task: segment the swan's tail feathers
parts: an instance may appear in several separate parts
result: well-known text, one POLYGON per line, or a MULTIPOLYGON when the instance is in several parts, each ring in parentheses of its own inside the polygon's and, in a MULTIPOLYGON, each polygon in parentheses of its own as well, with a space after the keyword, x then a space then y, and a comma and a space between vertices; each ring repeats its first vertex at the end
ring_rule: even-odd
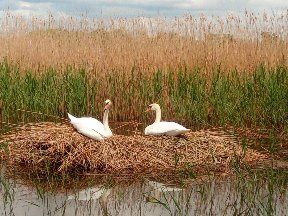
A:
POLYGON ((184 131, 184 133, 190 132, 192 130, 190 129, 186 129, 182 131, 184 131))
POLYGON ((66 114, 68 114, 68 118, 69 118, 71 122, 75 120, 77 118, 72 115, 68 113, 66 114))

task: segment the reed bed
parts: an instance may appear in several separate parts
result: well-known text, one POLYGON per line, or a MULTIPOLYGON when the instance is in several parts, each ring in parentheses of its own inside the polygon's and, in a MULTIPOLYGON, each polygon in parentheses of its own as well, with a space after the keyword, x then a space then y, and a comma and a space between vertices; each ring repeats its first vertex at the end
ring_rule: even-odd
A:
POLYGON ((251 165, 259 163, 267 158, 267 155, 250 149, 245 150, 232 138, 217 135, 203 131, 189 133, 186 137, 155 137, 139 135, 128 136, 120 135, 116 135, 102 142, 98 142, 85 137, 75 131, 70 125, 51 123, 26 124, 8 135, 2 136, 1 141, 2 146, 6 144, 8 148, 2 148, 2 158, 7 160, 7 162, 11 167, 24 166, 29 167, 30 171, 45 174, 53 172, 65 173, 74 172, 83 172, 125 174, 156 173, 188 172, 203 173, 212 171, 221 172, 229 172, 231 162, 234 161, 249 163, 251 165))
POLYGON ((271 69, 260 65, 254 72, 248 75, 240 71, 236 71, 226 74, 219 69, 211 72, 211 78, 201 75, 200 71, 196 68, 192 70, 188 69, 166 72, 159 70, 152 74, 148 75, 144 73, 135 71, 131 74, 124 73, 120 74, 108 73, 93 79, 89 77, 89 71, 83 70, 68 69, 62 76, 55 69, 48 69, 40 77, 30 72, 22 75, 19 68, 5 61, 0 64, 0 111, 1 121, 13 123, 24 122, 58 121, 66 117, 67 112, 80 116, 86 115, 101 118, 103 110, 103 101, 108 98, 114 103, 109 120, 121 122, 134 120, 146 124, 152 121, 154 115, 148 115, 143 112, 149 104, 156 102, 160 104, 163 112, 163 120, 172 120, 194 128, 198 128, 230 125, 237 127, 272 128, 279 134, 288 132, 288 91, 288 66, 281 66, 271 69), (19 111, 24 110, 43 113, 40 115, 35 113, 19 111))
POLYGON ((154 73, 158 69, 164 71, 174 71, 185 67, 190 68, 199 67, 208 76, 215 67, 220 67, 225 72, 236 69, 248 73, 255 70, 261 63, 270 68, 280 65, 287 65, 288 32, 287 25, 288 16, 287 11, 280 14, 254 13, 248 11, 240 15, 234 15, 230 14, 225 17, 209 16, 202 15, 197 17, 190 15, 172 18, 148 18, 142 17, 131 19, 122 18, 108 19, 90 19, 86 17, 77 18, 73 17, 55 17, 51 15, 47 17, 24 17, 8 12, 3 15, 1 24, 0 47, 0 58, 7 58, 8 62, 18 64, 21 73, 28 69, 38 74, 43 72, 48 68, 53 68, 60 72, 66 69, 69 64, 77 69, 84 68, 89 71, 89 76, 94 76, 112 71, 116 73, 124 72, 129 74, 134 70, 150 73, 154 73))

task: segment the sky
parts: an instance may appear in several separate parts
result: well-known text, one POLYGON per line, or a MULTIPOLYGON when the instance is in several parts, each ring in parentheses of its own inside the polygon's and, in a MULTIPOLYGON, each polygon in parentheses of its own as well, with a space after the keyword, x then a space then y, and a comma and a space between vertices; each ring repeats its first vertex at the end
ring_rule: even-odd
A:
POLYGON ((35 15, 40 16, 45 16, 49 14, 64 16, 80 16, 84 14, 90 17, 128 17, 145 16, 149 17, 160 16, 164 16, 168 17, 179 16, 183 14, 199 14, 203 13, 206 15, 219 15, 233 12, 238 13, 246 10, 257 12, 287 12, 288 8, 288 0, 49 0, 28 0, 24 1, 14 0, 0 0, 0 10, 2 14, 7 11, 27 16, 35 15))

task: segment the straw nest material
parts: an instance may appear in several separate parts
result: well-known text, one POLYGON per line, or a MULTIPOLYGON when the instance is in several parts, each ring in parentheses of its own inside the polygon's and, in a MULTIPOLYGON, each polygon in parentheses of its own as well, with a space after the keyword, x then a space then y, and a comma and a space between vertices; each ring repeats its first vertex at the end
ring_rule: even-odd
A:
POLYGON ((7 148, 2 148, 1 153, 1 157, 7 161, 7 163, 15 167, 21 165, 27 166, 32 171, 41 173, 51 171, 64 173, 76 171, 84 172, 125 174, 148 173, 157 172, 162 173, 179 171, 187 169, 192 169, 197 172, 209 169, 210 170, 225 172, 229 170, 231 162, 235 160, 242 162, 254 163, 267 158, 267 155, 248 149, 244 152, 241 146, 239 146, 235 140, 228 136, 220 136, 206 131, 192 132, 188 133, 185 137, 157 137, 138 135, 125 136, 123 135, 114 135, 113 137, 102 142, 95 141, 84 136, 78 133, 70 125, 51 123, 40 123, 32 125, 30 124, 21 127, 9 134, 1 137, 0 144, 4 145, 7 144, 7 148))

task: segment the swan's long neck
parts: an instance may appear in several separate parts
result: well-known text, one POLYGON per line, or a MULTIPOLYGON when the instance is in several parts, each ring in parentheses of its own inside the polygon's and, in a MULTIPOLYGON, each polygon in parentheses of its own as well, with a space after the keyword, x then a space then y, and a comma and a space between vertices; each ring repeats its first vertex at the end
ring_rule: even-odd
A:
POLYGON ((110 127, 109 129, 108 121, 108 117, 109 111, 107 108, 104 112, 103 121, 103 123, 105 131, 110 132, 112 133, 110 127))
POLYGON ((154 123, 159 123, 161 120, 161 111, 160 107, 156 109, 156 118, 154 123))

